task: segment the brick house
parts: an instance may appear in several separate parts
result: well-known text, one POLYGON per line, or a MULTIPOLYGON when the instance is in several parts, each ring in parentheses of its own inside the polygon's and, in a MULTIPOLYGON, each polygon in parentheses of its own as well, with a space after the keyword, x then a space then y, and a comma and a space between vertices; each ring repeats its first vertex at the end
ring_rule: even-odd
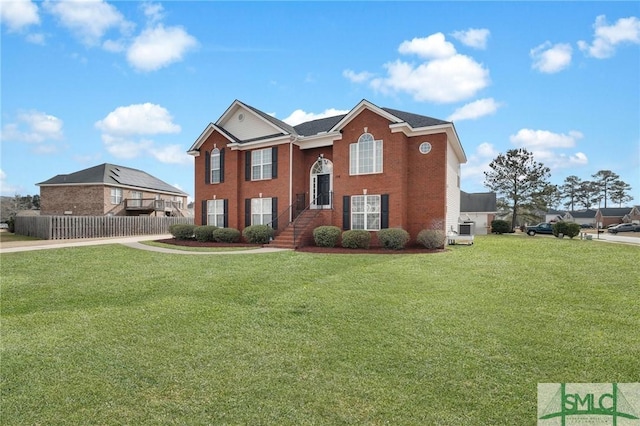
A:
POLYGON ((640 223, 640 207, 635 206, 633 207, 609 208, 600 208, 596 211, 595 218, 596 222, 602 229, 612 225, 623 223, 640 223))
POLYGON ((283 246, 297 246, 308 240, 313 228, 322 224, 339 226, 342 230, 356 229, 375 230, 400 227, 408 231, 413 240, 420 230, 427 228, 447 230, 457 229, 460 213, 460 165, 467 160, 453 123, 411 113, 379 107, 364 99, 346 114, 311 121, 291 126, 257 109, 235 100, 217 121, 209 124, 187 152, 195 157, 195 222, 240 229, 257 224, 269 224, 280 234, 274 242, 282 244, 287 234, 292 234, 283 246))
POLYGON ((143 171, 126 167, 106 163, 69 174, 61 174, 37 184, 40 188, 41 206, 41 215, 102 216, 106 215, 129 216, 149 215, 154 216, 189 216, 186 208, 187 194, 171 185, 143 171))

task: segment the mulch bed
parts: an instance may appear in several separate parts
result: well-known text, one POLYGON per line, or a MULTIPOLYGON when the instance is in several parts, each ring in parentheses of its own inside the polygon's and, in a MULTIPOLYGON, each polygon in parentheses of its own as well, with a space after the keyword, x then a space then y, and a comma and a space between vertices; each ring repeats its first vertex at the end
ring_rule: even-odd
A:
MULTIPOLYGON (((345 254, 414 254, 437 253, 444 252, 444 249, 428 249, 417 246, 411 246, 401 250, 391 250, 380 247, 372 247, 369 249, 351 249, 340 247, 329 248, 325 247, 305 246, 296 250, 301 252, 318 253, 345 254)), ((245 247, 252 248, 261 247, 261 245, 242 243, 223 243, 201 242, 194 240, 179 240, 171 238, 169 239, 158 240, 155 242, 180 246, 193 247, 207 247, 211 248, 234 247, 245 247)))

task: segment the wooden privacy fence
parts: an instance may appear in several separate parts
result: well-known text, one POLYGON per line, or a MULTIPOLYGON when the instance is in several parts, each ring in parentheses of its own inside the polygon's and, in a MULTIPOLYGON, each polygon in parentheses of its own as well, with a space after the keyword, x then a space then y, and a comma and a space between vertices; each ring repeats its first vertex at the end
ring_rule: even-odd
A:
POLYGON ((154 235, 165 234, 169 232, 169 227, 174 224, 194 224, 194 218, 176 217, 126 216, 18 216, 15 220, 15 234, 36 237, 42 239, 60 240, 65 239, 100 238, 142 235, 154 235))

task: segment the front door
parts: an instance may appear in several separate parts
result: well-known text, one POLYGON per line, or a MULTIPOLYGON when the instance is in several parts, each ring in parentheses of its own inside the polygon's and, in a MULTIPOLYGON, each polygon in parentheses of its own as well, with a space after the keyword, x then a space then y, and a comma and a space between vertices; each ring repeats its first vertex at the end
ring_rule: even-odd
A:
POLYGON ((330 206, 330 174, 323 174, 321 175, 317 175, 317 200, 316 204, 319 206, 330 206))
POLYGON ((332 179, 333 165, 331 161, 322 157, 312 166, 310 176, 311 188, 310 192, 311 196, 311 208, 317 208, 321 209, 326 208, 331 208, 332 202, 332 179))

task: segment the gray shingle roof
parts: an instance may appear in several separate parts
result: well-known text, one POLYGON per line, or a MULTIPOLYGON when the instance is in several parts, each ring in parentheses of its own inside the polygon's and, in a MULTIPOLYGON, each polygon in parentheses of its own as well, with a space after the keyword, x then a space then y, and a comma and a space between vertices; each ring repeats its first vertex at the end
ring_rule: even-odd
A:
POLYGON ((127 186, 155 191, 161 191, 183 196, 187 194, 173 186, 143 171, 122 166, 105 163, 100 165, 69 174, 61 174, 57 175, 52 178, 37 184, 38 186, 61 185, 97 184, 127 186))
POLYGON ((595 218, 596 214, 596 210, 586 209, 588 210, 576 211, 569 211, 572 217, 576 218, 591 219, 595 218))
POLYGON ((463 191, 460 191, 460 212, 493 212, 497 211, 496 200, 496 194, 492 192, 484 193, 467 193, 463 191))
POLYGON ((408 123, 411 127, 416 128, 426 127, 445 124, 450 124, 450 122, 445 121, 426 116, 416 114, 393 109, 387 108, 381 108, 385 111, 403 120, 408 123))
POLYGON ((314 120, 303 123, 297 125, 293 128, 298 135, 303 136, 311 136, 316 135, 320 133, 329 131, 332 128, 341 120, 345 117, 346 114, 314 120))
POLYGON ((632 208, 630 207, 625 207, 623 208, 600 208, 599 210, 600 214, 604 217, 622 217, 631 212, 632 208))

